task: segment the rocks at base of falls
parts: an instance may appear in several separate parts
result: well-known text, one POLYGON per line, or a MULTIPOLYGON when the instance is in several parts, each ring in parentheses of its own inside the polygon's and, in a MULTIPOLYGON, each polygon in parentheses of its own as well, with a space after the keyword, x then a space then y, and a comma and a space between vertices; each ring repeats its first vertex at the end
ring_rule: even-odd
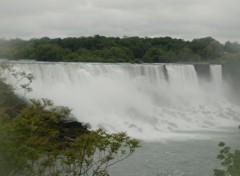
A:
MULTIPOLYGON (((90 128, 91 128, 90 124, 86 123, 79 122, 73 115, 68 115, 70 116, 60 116, 60 122, 59 124, 60 132, 64 135, 63 138, 68 141, 72 141, 75 138, 82 134, 87 133, 88 133, 90 128)), ((55 108, 57 108, 57 111, 62 110, 60 109, 65 108, 67 107, 59 106, 55 108)))

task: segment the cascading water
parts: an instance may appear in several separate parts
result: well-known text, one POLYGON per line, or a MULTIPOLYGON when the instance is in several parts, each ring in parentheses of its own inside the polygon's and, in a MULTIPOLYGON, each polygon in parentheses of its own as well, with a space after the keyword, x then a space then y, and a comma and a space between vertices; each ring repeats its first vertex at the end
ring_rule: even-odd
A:
POLYGON ((33 73, 37 78, 32 85, 34 91, 28 95, 31 98, 48 98, 54 101, 55 105, 71 107, 73 113, 78 120, 82 122, 90 123, 93 129, 99 128, 103 128, 110 132, 123 131, 127 131, 129 135, 137 138, 146 139, 160 138, 165 136, 171 135, 175 136, 180 133, 188 131, 207 130, 217 129, 221 127, 230 126, 235 126, 237 120, 239 122, 240 112, 239 108, 231 104, 224 98, 222 88, 221 65, 210 65, 211 80, 204 82, 206 86, 202 87, 195 69, 193 65, 169 64, 114 64, 92 63, 55 63, 33 62, 15 62, 14 65, 18 69, 33 73))

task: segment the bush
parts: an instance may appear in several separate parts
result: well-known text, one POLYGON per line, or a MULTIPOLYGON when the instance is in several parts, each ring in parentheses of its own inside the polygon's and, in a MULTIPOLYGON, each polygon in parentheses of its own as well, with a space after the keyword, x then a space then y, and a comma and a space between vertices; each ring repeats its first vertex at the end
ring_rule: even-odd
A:
POLYGON ((224 169, 214 169, 214 176, 239 176, 240 174, 240 150, 236 150, 232 152, 230 149, 230 147, 226 146, 227 145, 223 142, 220 142, 219 145, 222 149, 220 151, 218 156, 216 157, 221 161, 221 165, 226 168, 224 169))

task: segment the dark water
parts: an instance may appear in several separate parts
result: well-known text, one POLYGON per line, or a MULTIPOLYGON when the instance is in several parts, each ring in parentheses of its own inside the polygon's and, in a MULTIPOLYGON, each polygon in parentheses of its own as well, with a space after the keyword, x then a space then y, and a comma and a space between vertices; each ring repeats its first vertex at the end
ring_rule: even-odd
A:
POLYGON ((162 141, 154 142, 141 142, 142 147, 130 158, 112 167, 110 171, 111 175, 116 176, 183 176, 209 176, 213 175, 213 169, 220 167, 219 162, 216 158, 220 149, 218 146, 219 141, 223 141, 232 148, 235 149, 240 148, 240 130, 236 129, 229 129, 223 132, 205 132, 205 134, 201 135, 197 138, 191 139, 174 139, 162 141))

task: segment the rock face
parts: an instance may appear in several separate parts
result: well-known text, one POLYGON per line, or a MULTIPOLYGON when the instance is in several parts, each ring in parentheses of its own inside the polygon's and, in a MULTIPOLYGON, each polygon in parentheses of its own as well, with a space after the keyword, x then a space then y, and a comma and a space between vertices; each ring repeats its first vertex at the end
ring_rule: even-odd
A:
MULTIPOLYGON (((61 116, 60 118, 59 129, 62 134, 64 139, 67 140, 71 140, 82 134, 89 132, 88 128, 90 127, 86 124, 82 124, 84 123, 77 121, 77 119, 73 116, 71 114, 68 116, 61 116)), ((61 106, 57 106, 56 108, 57 112, 58 112, 67 107, 61 106)))
POLYGON ((74 121, 61 121, 59 124, 60 132, 64 135, 62 136, 64 140, 69 141, 73 140, 74 139, 78 136, 85 133, 89 132, 89 131, 86 126, 81 123, 82 122, 74 121))
POLYGON ((223 68, 223 80, 226 81, 229 86, 230 87, 227 87, 231 89, 229 95, 232 100, 240 104, 240 64, 224 64, 222 68, 223 68))
POLYGON ((211 78, 210 73, 210 65, 208 64, 194 64, 194 67, 198 76, 199 80, 201 81, 205 80, 203 81, 210 81, 210 76, 211 78))

